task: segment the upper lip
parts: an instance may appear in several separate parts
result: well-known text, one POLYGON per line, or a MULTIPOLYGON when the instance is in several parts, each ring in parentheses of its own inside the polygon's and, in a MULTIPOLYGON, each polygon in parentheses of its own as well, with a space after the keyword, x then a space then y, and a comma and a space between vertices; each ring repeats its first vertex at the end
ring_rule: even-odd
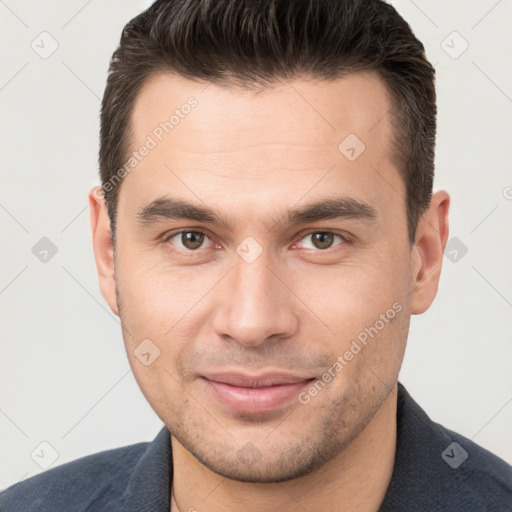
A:
POLYGON ((203 377, 211 381, 213 381, 228 384, 234 386, 252 388, 266 387, 276 385, 292 384, 305 381, 311 378, 307 377, 282 373, 268 373, 260 375, 250 375, 232 372, 226 373, 216 372, 218 373, 212 373, 204 374, 203 377))

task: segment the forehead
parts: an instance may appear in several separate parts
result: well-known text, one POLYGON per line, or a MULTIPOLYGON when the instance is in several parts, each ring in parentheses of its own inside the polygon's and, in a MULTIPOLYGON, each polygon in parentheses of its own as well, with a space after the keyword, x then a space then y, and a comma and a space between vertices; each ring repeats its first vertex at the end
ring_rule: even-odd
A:
POLYGON ((389 94, 381 78, 374 72, 358 72, 330 81, 298 79, 279 83, 255 91, 233 86, 222 87, 212 83, 192 81, 172 74, 161 74, 151 77, 142 88, 136 100, 131 118, 131 151, 139 153, 144 146, 151 146, 142 159, 138 157, 124 179, 123 188, 128 192, 120 195, 120 204, 124 196, 127 205, 141 206, 167 193, 214 203, 216 197, 230 195, 233 199, 231 206, 252 197, 254 201, 254 211, 266 201, 275 200, 280 203, 295 203, 308 193, 312 200, 341 187, 344 194, 366 202, 397 202, 396 191, 403 188, 399 175, 389 159, 392 138, 389 94))
POLYGON ((300 79, 280 82, 253 91, 233 86, 226 87, 206 82, 197 82, 172 74, 157 74, 149 78, 137 96, 131 118, 132 136, 131 142, 136 145, 163 123, 170 120, 172 125, 172 138, 195 150, 228 151, 241 148, 248 149, 256 144, 287 144, 306 147, 313 145, 335 146, 342 136, 353 133, 366 142, 374 141, 382 135, 386 135, 389 124, 390 101, 386 87, 377 72, 358 72, 334 80, 324 81, 300 79), (198 105, 190 109, 186 104, 192 100, 198 105), (230 133, 230 138, 225 138, 226 133, 230 133))

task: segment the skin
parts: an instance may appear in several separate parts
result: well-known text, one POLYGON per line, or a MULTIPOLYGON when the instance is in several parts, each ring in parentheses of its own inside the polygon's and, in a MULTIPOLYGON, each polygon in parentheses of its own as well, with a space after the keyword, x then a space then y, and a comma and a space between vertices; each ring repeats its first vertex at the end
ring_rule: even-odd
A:
POLYGON ((296 509, 331 511, 377 511, 391 479, 395 452, 397 379, 406 346, 410 317, 425 312, 436 296, 448 230, 449 195, 444 191, 436 192, 418 227, 415 245, 408 242, 404 183, 390 158, 391 132, 390 102, 385 85, 374 72, 361 72, 328 82, 300 79, 255 91, 196 82, 168 74, 153 76, 140 91, 133 113, 133 148, 140 147, 154 128, 193 95, 199 103, 123 180, 119 195, 115 257, 105 202, 93 188, 89 195, 93 241, 101 291, 113 312, 121 317, 124 340, 132 371, 146 399, 171 432, 174 470, 172 511, 277 511, 296 509), (305 405, 294 399, 268 413, 241 415, 215 400, 201 377, 206 371, 221 370, 260 374, 267 371, 285 371, 319 379, 361 332, 372 325, 397 302, 402 310, 305 405), (333 219, 288 226, 274 225, 289 209, 343 194, 375 208, 376 219, 333 219), (211 208, 233 224, 233 230, 201 222, 164 219, 148 226, 137 222, 137 211, 164 194, 211 208), (349 134, 356 134, 367 147, 352 163, 337 148, 349 134), (143 339, 151 339, 161 353, 148 367, 135 358, 134 351, 143 339), (207 235, 200 249, 190 250, 181 236, 168 237, 179 230, 203 229, 207 235), (247 236, 255 239, 263 252, 250 264, 235 251, 247 236), (334 237, 330 248, 316 248, 313 233, 347 234, 346 240, 334 237))

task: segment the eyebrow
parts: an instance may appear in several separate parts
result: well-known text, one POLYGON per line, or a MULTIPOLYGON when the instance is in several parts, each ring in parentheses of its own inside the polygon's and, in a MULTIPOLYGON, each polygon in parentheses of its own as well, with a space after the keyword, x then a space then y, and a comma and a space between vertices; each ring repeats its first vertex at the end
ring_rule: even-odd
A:
MULTIPOLYGON (((273 229, 277 226, 283 226, 308 223, 331 219, 352 219, 373 220, 377 218, 377 212, 374 207, 349 197, 340 197, 336 198, 330 198, 289 210, 280 219, 273 218, 273 229)), ((206 206, 191 203, 178 199, 165 196, 154 200, 139 210, 136 215, 137 221, 143 225, 150 225, 162 220, 190 220, 222 227, 233 232, 233 227, 228 219, 206 206)))

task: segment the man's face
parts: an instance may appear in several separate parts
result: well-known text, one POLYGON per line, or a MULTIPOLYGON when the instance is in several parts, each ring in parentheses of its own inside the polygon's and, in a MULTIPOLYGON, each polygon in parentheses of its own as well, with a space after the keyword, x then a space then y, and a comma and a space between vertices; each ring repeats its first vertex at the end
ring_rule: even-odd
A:
POLYGON ((334 457, 367 425, 395 385, 406 344, 413 288, 411 253, 408 241, 404 183, 389 157, 392 138, 389 96, 381 80, 374 73, 358 73, 330 82, 298 80, 256 92, 194 82, 169 75, 154 77, 140 91, 133 114, 132 150, 143 147, 149 134, 157 143, 124 179, 120 192, 117 215, 116 294, 130 365, 144 395, 175 438, 207 467, 224 476, 243 481, 281 481, 303 475, 334 457), (215 211, 219 222, 171 217, 176 209, 158 199, 179 201, 215 211), (339 200, 340 216, 293 216, 296 210, 303 213, 312 204, 326 205, 339 200), (179 122, 158 142, 154 130, 180 108, 179 122), (193 108, 181 108, 191 96, 198 102, 193 108), (281 381, 259 379, 279 375, 281 381))

